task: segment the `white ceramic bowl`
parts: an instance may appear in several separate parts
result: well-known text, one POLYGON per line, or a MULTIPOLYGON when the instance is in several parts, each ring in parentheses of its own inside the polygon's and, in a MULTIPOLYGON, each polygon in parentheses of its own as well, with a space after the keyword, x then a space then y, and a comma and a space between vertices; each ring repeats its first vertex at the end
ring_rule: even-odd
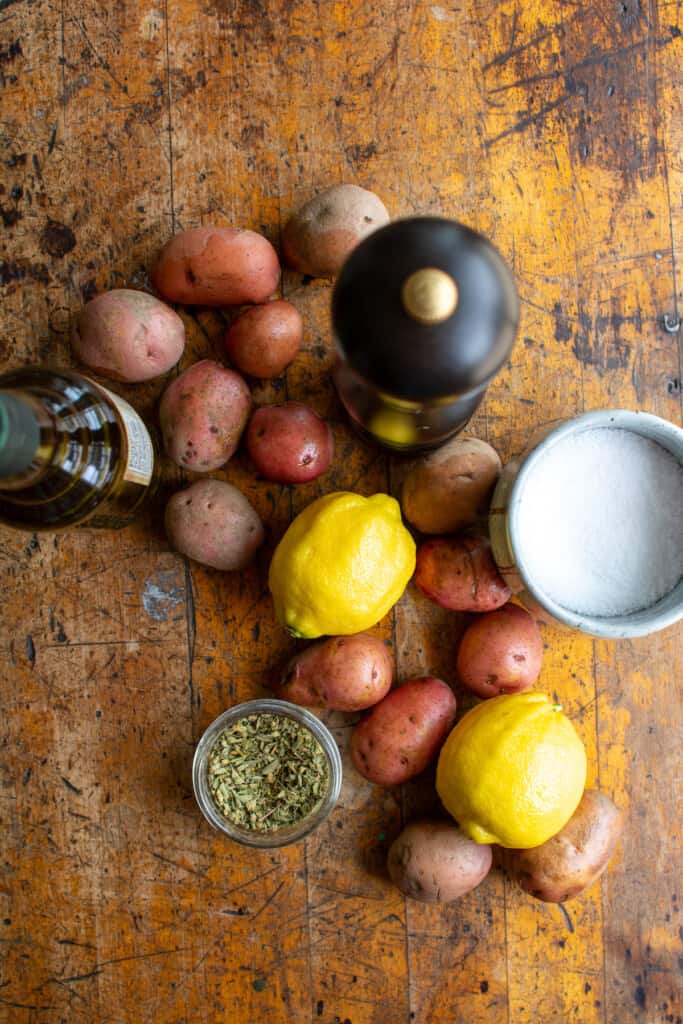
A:
POLYGON ((628 614, 602 617, 577 613, 560 605, 535 581, 526 564, 520 538, 520 507, 527 478, 552 446, 572 435, 594 428, 618 428, 636 433, 659 444, 683 466, 683 430, 670 422, 650 414, 625 410, 602 410, 581 415, 573 419, 549 426, 534 436, 522 456, 505 466, 494 493, 489 514, 489 527, 493 554, 501 573, 522 602, 540 617, 596 637, 615 638, 628 638, 648 635, 664 628, 683 618, 683 580, 654 605, 628 614))

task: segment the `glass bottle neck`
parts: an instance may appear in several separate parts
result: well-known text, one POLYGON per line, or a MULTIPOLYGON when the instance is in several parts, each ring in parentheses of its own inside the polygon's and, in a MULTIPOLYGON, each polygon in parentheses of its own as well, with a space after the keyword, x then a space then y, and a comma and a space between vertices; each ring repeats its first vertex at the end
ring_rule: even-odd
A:
POLYGON ((0 390, 0 487, 21 486, 45 465, 46 439, 54 433, 54 425, 47 411, 31 393, 18 390, 0 390))

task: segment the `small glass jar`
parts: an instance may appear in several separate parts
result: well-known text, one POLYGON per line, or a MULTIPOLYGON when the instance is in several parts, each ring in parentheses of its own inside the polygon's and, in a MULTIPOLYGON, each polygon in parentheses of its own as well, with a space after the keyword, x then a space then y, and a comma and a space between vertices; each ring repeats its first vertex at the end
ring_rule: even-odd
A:
POLYGON ((342 764, 340 752, 332 734, 325 724, 305 708, 278 699, 264 698, 238 704, 218 716, 206 729, 197 746, 193 762, 193 786, 196 799, 201 811, 212 826, 235 841, 244 845, 261 848, 270 848, 288 845, 303 839, 319 826, 333 809, 339 796, 342 779, 342 764), (269 832, 258 832, 239 827, 221 813, 211 795, 208 780, 208 761, 215 742, 227 727, 246 716, 255 714, 267 714, 287 717, 310 731, 321 747, 328 761, 329 781, 327 792, 314 810, 295 824, 269 832))

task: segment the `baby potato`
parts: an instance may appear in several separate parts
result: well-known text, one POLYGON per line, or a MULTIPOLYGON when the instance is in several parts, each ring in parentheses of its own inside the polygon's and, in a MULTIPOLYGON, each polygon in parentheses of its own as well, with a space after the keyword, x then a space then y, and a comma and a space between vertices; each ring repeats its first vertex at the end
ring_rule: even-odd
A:
POLYGON ((456 667, 461 682, 470 690, 483 699, 506 693, 518 693, 531 688, 540 674, 543 655, 543 645, 539 627, 529 612, 517 605, 508 603, 499 609, 483 614, 467 627, 462 637, 458 651, 456 667))
POLYGON ((164 297, 178 303, 212 306, 225 306, 264 302, 276 290, 280 273, 279 261, 274 248, 265 237, 251 230, 225 227, 206 226, 182 231, 171 238, 161 250, 151 276, 154 285, 164 297))
POLYGON ((251 403, 250 389, 240 375, 211 360, 203 360, 192 365, 169 385, 162 396, 159 411, 162 435, 166 452, 179 466, 198 472, 209 472, 225 464, 235 452, 248 417, 251 403))
POLYGON ((294 305, 284 300, 274 300, 265 304, 254 306, 241 315, 229 328, 223 338, 228 359, 242 372, 257 378, 272 378, 282 373, 299 352, 303 331, 303 323, 301 315, 294 305))
POLYGON ((502 852, 503 865, 510 875, 526 892, 543 901, 561 903, 573 898, 583 892, 597 880, 606 869, 623 831, 623 815, 610 798, 596 790, 586 790, 575 812, 563 829, 540 846, 523 850, 509 849, 502 852))
POLYGON ((353 762, 359 773, 372 782, 387 786, 402 783, 423 771, 436 756, 452 727, 455 718, 456 700, 451 688, 442 680, 432 677, 423 677, 410 680, 390 692, 368 712, 367 716, 354 728, 350 743, 350 751, 353 762))
POLYGON ((494 610, 507 602, 511 595, 511 590, 500 574, 491 553, 490 543, 486 537, 465 536, 460 538, 450 537, 440 537, 425 541, 418 547, 415 577, 415 584, 428 598, 444 608, 461 611, 482 612, 494 610))
POLYGON ((278 676, 273 688, 276 696, 296 704, 348 712, 364 710, 380 701, 390 689, 393 677, 393 661, 389 651, 380 639, 367 633, 345 636, 331 637, 313 643, 304 650, 292 657, 278 676))
POLYGON ((334 437, 330 426, 310 408, 302 403, 289 402, 279 406, 265 406, 255 411, 250 420, 246 434, 246 445, 250 456, 261 475, 270 481, 293 484, 303 483, 316 478, 329 469, 334 453, 334 437))
POLYGON ((476 843, 464 835, 456 823, 423 819, 408 824, 389 848, 387 867, 391 879, 404 894, 418 901, 429 903, 444 903, 454 901, 477 887, 489 873, 492 863, 492 851, 489 845, 476 843))
POLYGON ((115 289, 96 296, 85 305, 76 318, 71 337, 74 353, 83 364, 108 379, 135 383, 145 381, 166 373, 176 364, 183 354, 185 343, 185 331, 183 322, 178 314, 152 295, 129 289, 115 289))
POLYGON ((499 456, 492 447, 480 439, 467 437, 456 437, 433 452, 413 463, 403 481, 401 503, 405 518, 424 534, 450 534, 474 524, 482 513, 487 511, 488 503, 502 466, 499 456))
POLYGON ((282 242, 284 260, 288 265, 301 273, 316 277, 330 278, 336 275, 349 254, 361 240, 378 228, 389 222, 389 215, 383 203, 374 193, 352 184, 343 184, 329 188, 310 200, 288 220, 283 233, 282 242))
POLYGON ((185 489, 171 496, 165 509, 165 527, 170 544, 175 550, 204 565, 227 571, 241 569, 248 565, 264 539, 264 529, 260 518, 247 499, 236 487, 217 479, 199 479, 185 489))

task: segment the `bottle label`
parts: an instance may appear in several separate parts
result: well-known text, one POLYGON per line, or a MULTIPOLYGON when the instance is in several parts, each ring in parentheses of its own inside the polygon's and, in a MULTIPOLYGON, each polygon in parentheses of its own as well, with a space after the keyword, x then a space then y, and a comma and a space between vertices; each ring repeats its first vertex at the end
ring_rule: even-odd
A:
POLYGON ((127 401, 120 396, 111 392, 98 383, 98 388, 104 393, 120 414, 127 437, 128 458, 123 477, 125 481, 146 485, 151 481, 154 467, 154 451, 151 439, 143 420, 127 401))

